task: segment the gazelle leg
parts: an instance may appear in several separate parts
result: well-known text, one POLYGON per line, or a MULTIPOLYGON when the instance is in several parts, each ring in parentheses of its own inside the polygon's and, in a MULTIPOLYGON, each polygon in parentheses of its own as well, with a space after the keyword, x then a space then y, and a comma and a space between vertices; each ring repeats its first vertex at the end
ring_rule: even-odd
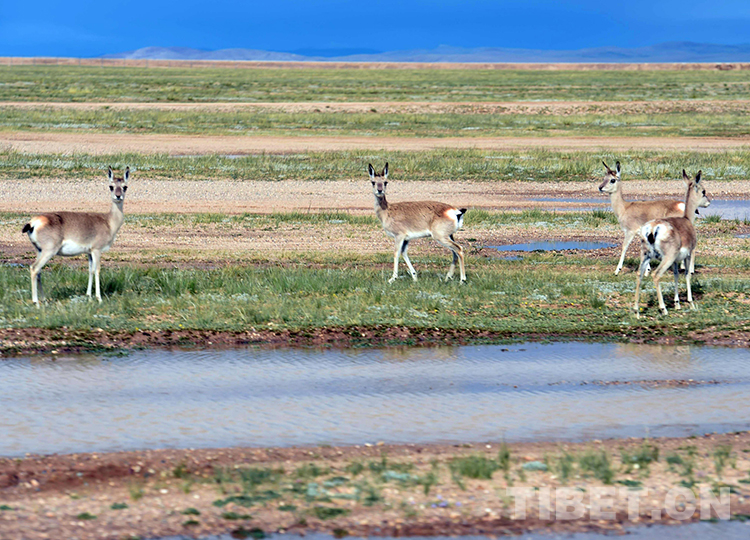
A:
POLYGON ((631 232, 626 232, 621 255, 618 265, 615 272, 615 275, 618 275, 622 268, 624 263, 624 259, 628 248, 630 244, 635 237, 635 231, 631 232))
POLYGON ((92 294, 92 287, 95 270, 95 266, 92 252, 90 253, 88 255, 88 263, 89 269, 87 290, 86 295, 90 298, 92 294))
MULTIPOLYGON (((696 308, 693 300, 691 288, 691 276, 690 272, 686 272, 686 279, 687 297, 691 310, 695 310, 696 308)), ((691 253, 689 256, 689 265, 692 269, 693 265, 694 254, 691 253)), ((688 263, 686 259, 686 266, 688 266, 688 263)))
POLYGON ((640 291, 642 280, 645 274, 645 270, 650 264, 650 259, 642 253, 637 277, 636 286, 634 306, 633 308, 637 318, 640 318, 639 303, 640 291))
POLYGON ((417 274, 408 256, 407 249, 408 251, 409 240, 404 240, 401 251, 401 253, 412 277, 413 281, 417 282, 417 274))
POLYGON ((394 257, 393 273, 391 277, 388 282, 393 283, 397 279, 398 275, 398 264, 402 249, 405 241, 405 237, 401 236, 396 238, 394 257))
POLYGON ((54 252, 39 251, 36 260, 30 267, 31 278, 32 298, 33 303, 40 307, 40 298, 44 301, 44 297, 41 278, 41 270, 50 259, 54 256, 54 252))
POLYGON ((100 290, 100 273, 101 251, 92 251, 92 256, 95 268, 95 283, 96 297, 99 303, 102 302, 100 290))
POLYGON ((663 259, 661 263, 654 272, 653 279, 657 294, 659 309, 664 316, 668 314, 663 298, 660 286, 660 279, 666 271, 674 262, 674 257, 663 259))
POLYGON ((695 272, 695 251, 693 251, 690 256, 690 274, 696 273, 695 272))
MULTIPOLYGON (((674 262, 673 266, 674 280, 675 281, 674 290, 674 310, 680 310, 681 308, 679 298, 679 293, 678 289, 679 281, 679 263, 674 262)), ((687 260, 685 262, 687 268, 689 268, 689 264, 687 260)), ((686 270, 686 275, 688 273, 686 270)))
POLYGON ((448 238, 442 237, 436 237, 435 239, 442 245, 452 251, 453 255, 452 262, 445 280, 451 280, 455 271, 455 264, 457 259, 459 263, 460 275, 460 281, 465 282, 466 280, 464 264, 464 255, 462 246, 456 242, 455 242, 451 233, 448 238))

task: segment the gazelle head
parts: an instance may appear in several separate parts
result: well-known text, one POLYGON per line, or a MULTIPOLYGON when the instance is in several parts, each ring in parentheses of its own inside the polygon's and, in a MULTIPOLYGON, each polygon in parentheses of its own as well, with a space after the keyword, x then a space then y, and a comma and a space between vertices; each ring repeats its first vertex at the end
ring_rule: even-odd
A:
POLYGON ((115 177, 111 167, 109 167, 108 170, 109 186, 112 196, 113 201, 120 203, 124 201, 125 193, 127 190, 127 182, 130 176, 129 167, 126 167, 122 178, 115 177))
POLYGON ((602 162, 606 169, 606 173, 602 183, 599 187, 599 191, 603 193, 610 194, 615 193, 618 189, 621 176, 621 171, 620 162, 616 161, 616 170, 614 171, 608 167, 607 163, 602 162))
POLYGON ((710 195, 701 183, 702 171, 698 172, 694 179, 691 179, 683 168, 683 180, 688 190, 692 189, 693 193, 688 192, 689 197, 691 195, 697 199, 695 211, 695 214, 698 214, 698 208, 706 208, 710 206, 711 200, 710 195))
POLYGON ((385 194, 385 190, 387 185, 388 171, 388 163, 386 163, 381 173, 378 174, 373 167, 372 164, 368 164, 368 171, 373 188, 373 192, 376 197, 383 197, 385 194))

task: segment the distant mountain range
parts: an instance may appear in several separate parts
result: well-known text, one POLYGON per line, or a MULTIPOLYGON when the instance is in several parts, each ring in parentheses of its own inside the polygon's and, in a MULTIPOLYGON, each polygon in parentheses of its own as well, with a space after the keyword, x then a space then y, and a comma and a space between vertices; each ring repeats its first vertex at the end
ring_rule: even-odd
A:
POLYGON ((668 42, 651 46, 634 48, 603 47, 573 50, 543 50, 483 47, 479 48, 462 48, 442 45, 434 49, 421 49, 381 52, 358 49, 310 49, 296 52, 278 52, 240 48, 209 51, 179 47, 147 47, 133 51, 103 56, 109 58, 171 60, 314 61, 349 62, 415 62, 508 63, 663 63, 750 62, 750 44, 732 45, 722 45, 687 42, 668 42))

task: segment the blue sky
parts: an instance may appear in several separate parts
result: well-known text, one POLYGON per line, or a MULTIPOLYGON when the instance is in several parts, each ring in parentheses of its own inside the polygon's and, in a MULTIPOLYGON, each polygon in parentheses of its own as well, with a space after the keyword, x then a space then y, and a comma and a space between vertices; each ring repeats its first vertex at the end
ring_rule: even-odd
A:
POLYGON ((380 51, 436 47, 440 45, 463 47, 502 47, 558 50, 605 46, 638 47, 669 41, 688 41, 723 44, 750 43, 750 0, 685 1, 603 0, 560 1, 546 0, 491 1, 487 0, 359 0, 267 0, 263 1, 191 0, 168 2, 160 0, 99 0, 95 2, 48 0, 0 0, 0 56, 91 56, 128 51, 147 46, 178 46, 212 50, 226 48, 246 48, 291 52, 327 49, 360 49, 380 51))

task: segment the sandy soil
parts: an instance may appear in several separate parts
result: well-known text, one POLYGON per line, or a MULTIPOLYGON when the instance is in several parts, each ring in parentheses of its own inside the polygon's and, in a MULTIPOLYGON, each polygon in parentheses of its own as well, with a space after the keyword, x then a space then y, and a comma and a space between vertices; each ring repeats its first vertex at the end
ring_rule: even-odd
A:
POLYGON ((644 150, 686 150, 698 152, 712 152, 750 147, 750 137, 722 138, 704 137, 525 137, 407 138, 374 136, 330 137, 220 136, 156 134, 141 135, 101 133, 19 132, 2 132, 0 136, 0 149, 29 153, 87 153, 96 155, 129 152, 146 154, 195 155, 211 154, 238 155, 256 154, 265 152, 274 154, 352 150, 422 151, 440 149, 460 149, 501 150, 543 149, 561 151, 594 150, 609 151, 644 150))
MULTIPOLYGON (((617 513, 613 520, 593 520, 587 511, 580 520, 554 521, 539 515, 537 501, 533 498, 526 519, 514 519, 513 501, 504 495, 510 483, 497 471, 490 480, 462 479, 463 489, 450 475, 447 464, 458 456, 481 455, 494 460, 501 445, 494 443, 452 445, 369 445, 347 447, 187 450, 161 450, 99 454, 28 456, 22 459, 0 459, 0 538, 30 540, 54 538, 117 539, 134 536, 149 537, 181 534, 195 536, 259 528, 267 532, 285 531, 300 532, 317 530, 331 533, 380 536, 484 534, 508 535, 530 530, 579 531, 622 531, 623 526, 654 523, 677 523, 664 513, 666 492, 687 477, 665 463, 665 457, 692 448, 695 458, 693 476, 697 490, 719 482, 733 487, 729 509, 734 516, 750 513, 750 489, 748 485, 750 434, 741 433, 684 439, 652 439, 647 442, 659 448, 660 461, 643 470, 626 471, 619 461, 620 451, 637 452, 645 442, 637 439, 597 441, 581 444, 559 443, 510 444, 513 487, 554 488, 565 486, 588 493, 602 482, 575 474, 565 483, 553 472, 518 472, 524 463, 557 459, 563 451, 576 456, 589 450, 606 451, 612 458, 616 481, 639 484, 640 514, 630 521, 626 504, 633 493, 621 484, 610 508, 617 513), (216 483, 216 469, 234 470, 239 467, 282 469, 287 473, 282 481, 259 486, 254 493, 275 493, 273 500, 244 506, 241 499, 217 506, 239 490, 237 485, 225 484, 223 490, 216 483), (321 487, 323 480, 336 476, 374 484, 380 499, 370 504, 336 497, 331 502, 305 501, 304 492, 321 487), (353 462, 381 464, 384 454, 391 468, 410 466, 409 474, 421 476, 434 471, 436 483, 426 495, 423 486, 381 479, 378 473, 365 472, 355 478, 345 467, 353 462), (319 477, 296 477, 292 472, 311 462, 330 472, 319 477), (721 447, 732 449, 730 459, 720 476, 715 470, 713 454, 721 447), (346 514, 328 520, 316 517, 314 507, 341 508, 346 514), (284 504, 297 507, 291 511, 279 510, 284 504), (113 503, 126 504, 124 509, 112 509, 113 503), (235 512, 231 521, 224 512, 235 512)), ((329 494, 347 495, 352 487, 327 487, 329 494)), ((697 511, 689 521, 700 519, 697 511)))
MULTIPOLYGON (((263 213, 298 211, 346 211, 361 214, 373 212, 373 198, 370 184, 364 170, 361 177, 338 181, 266 181, 261 178, 253 178, 250 170, 246 180, 154 180, 135 170, 125 204, 125 214, 216 212, 234 214, 246 212, 263 213)), ((397 168, 392 168, 388 189, 389 200, 439 200, 462 207, 497 210, 527 208, 553 209, 558 208, 588 208, 592 205, 579 199, 597 199, 603 207, 609 207, 609 198, 598 191, 601 179, 595 176, 589 183, 575 182, 539 182, 505 181, 490 182, 441 180, 412 182, 399 179, 397 168), (564 202, 532 200, 540 198, 562 198, 571 200, 564 202)), ((106 188, 106 177, 98 179, 32 179, 0 181, 3 193, 0 199, 0 211, 22 211, 31 213, 64 209, 78 211, 108 211, 108 192, 106 188)), ((623 188, 625 199, 669 198, 684 199, 684 186, 682 180, 675 179, 670 181, 628 180, 623 188)), ((750 199, 750 180, 715 183, 708 185, 712 197, 723 199, 750 199)))

